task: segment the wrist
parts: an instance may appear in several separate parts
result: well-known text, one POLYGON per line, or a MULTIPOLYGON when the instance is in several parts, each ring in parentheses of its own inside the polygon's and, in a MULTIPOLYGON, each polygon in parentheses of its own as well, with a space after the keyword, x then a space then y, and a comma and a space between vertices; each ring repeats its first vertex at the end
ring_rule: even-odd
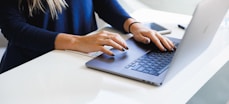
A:
POLYGON ((55 49, 64 50, 73 50, 75 46, 76 43, 77 45, 78 36, 76 36, 69 34, 61 33, 57 35, 55 42, 55 49))
POLYGON ((131 32, 133 25, 140 23, 140 22, 135 21, 131 23, 130 23, 128 27, 128 33, 133 33, 131 32))
POLYGON ((132 27, 137 24, 139 23, 141 23, 132 18, 130 18, 126 20, 124 24, 124 28, 126 32, 131 33, 132 33, 132 27))

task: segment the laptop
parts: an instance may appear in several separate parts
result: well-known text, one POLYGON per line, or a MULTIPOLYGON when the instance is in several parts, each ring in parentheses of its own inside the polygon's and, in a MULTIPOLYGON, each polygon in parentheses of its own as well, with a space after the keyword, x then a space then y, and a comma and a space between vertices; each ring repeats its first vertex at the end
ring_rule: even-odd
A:
POLYGON ((176 51, 172 52, 162 52, 153 44, 146 45, 135 41, 132 37, 126 41, 129 48, 129 50, 122 52, 113 48, 111 49, 116 56, 109 56, 105 54, 102 54, 85 63, 88 68, 102 71, 139 81, 158 86, 161 86, 165 81, 165 79, 170 79, 186 66, 194 60, 203 52, 207 49, 214 37, 229 7, 229 0, 202 0, 196 7, 191 21, 188 26, 182 39, 170 38, 174 43, 178 45, 176 51))

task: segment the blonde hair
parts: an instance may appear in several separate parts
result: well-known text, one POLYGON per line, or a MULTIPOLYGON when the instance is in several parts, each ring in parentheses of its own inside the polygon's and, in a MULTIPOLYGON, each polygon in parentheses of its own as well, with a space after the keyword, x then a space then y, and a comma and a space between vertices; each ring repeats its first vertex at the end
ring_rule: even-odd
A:
MULTIPOLYGON (((54 18, 58 18, 58 13, 61 13, 63 8, 66 8, 68 6, 65 0, 46 0, 46 2, 48 5, 48 7, 50 11, 51 16, 54 20, 54 18)), ((42 0, 26 0, 28 7, 29 12, 29 16, 33 16, 33 13, 40 10, 43 12, 45 12, 45 9, 47 8, 45 8, 43 3, 42 0)), ((19 0, 19 7, 21 7, 22 1, 23 0, 19 0)))

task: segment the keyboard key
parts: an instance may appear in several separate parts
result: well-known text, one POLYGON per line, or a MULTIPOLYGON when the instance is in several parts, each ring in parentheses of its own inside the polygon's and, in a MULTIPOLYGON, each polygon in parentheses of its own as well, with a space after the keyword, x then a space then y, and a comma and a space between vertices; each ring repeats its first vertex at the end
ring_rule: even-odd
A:
POLYGON ((133 62, 126 66, 126 68, 140 72, 146 73, 151 75, 155 75, 157 76, 164 72, 171 61, 172 58, 174 54, 174 52, 168 52, 153 51, 149 52, 141 57, 137 59, 133 62))

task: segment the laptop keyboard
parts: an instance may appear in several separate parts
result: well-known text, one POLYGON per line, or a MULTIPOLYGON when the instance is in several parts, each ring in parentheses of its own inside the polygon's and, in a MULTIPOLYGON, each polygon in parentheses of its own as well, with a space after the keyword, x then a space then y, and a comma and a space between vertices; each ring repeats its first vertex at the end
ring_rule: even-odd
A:
POLYGON ((145 54, 129 64, 125 68, 141 72, 153 75, 158 76, 166 70, 169 64, 172 60, 172 56, 173 57, 175 52, 169 52, 153 51, 149 51, 149 52, 145 54))

